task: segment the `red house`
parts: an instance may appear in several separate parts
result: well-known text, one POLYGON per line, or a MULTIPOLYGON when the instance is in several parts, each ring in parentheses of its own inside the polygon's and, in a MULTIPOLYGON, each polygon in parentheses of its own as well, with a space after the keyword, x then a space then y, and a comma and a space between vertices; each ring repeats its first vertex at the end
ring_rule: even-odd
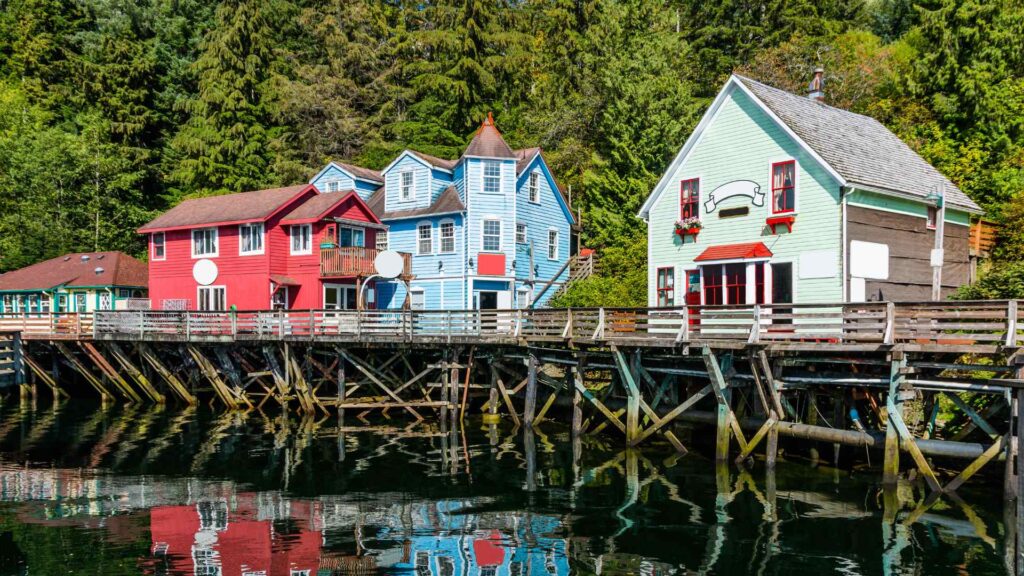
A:
MULTIPOLYGON (((357 295, 364 279, 374 273, 378 234, 383 238, 386 228, 355 192, 322 194, 312 185, 296 186, 186 200, 138 230, 149 237, 150 298, 154 309, 173 310, 262 310, 271 308, 326 309, 356 309, 357 295)), ((365 304, 372 308, 373 291, 367 286, 365 304)))

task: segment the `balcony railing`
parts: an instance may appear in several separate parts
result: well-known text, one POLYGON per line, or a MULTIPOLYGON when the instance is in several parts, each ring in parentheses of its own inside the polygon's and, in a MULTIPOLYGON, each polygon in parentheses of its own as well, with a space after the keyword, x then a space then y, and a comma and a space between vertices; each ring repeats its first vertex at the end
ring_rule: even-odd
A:
MULTIPOLYGON (((337 247, 333 248, 320 248, 320 277, 348 277, 367 276, 376 273, 374 262, 380 251, 372 248, 350 247, 337 247)), ((403 276, 409 275, 411 268, 411 254, 401 253, 403 258, 403 276)))

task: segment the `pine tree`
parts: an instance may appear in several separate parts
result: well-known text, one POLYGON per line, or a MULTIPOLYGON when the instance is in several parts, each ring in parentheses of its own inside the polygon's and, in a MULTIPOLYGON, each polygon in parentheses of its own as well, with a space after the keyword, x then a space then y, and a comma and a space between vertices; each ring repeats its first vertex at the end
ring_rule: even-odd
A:
MULTIPOLYGON (((274 159, 273 143, 282 141, 286 129, 275 121, 276 101, 271 80, 277 67, 281 65, 275 50, 281 38, 278 32, 291 6, 282 0, 267 2, 256 0, 223 0, 217 8, 214 24, 202 41, 200 54, 194 66, 198 77, 198 94, 184 105, 190 117, 172 141, 174 170, 171 176, 180 193, 214 194, 255 189, 275 182, 275 175, 269 171, 274 159)), ((287 154, 288 150, 278 150, 277 154, 287 154)))

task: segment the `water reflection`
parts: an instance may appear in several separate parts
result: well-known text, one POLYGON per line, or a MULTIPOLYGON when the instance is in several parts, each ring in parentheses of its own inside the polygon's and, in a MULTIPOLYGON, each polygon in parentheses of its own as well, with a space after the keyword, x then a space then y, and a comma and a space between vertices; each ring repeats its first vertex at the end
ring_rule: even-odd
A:
POLYGON ((5 406, 0 413, 0 575, 29 573, 278 576, 386 573, 426 575, 659 574, 887 574, 1004 573, 1013 517, 1004 518, 1000 500, 983 495, 994 486, 979 485, 961 498, 927 499, 909 483, 887 492, 875 485, 876 474, 854 475, 781 462, 776 474, 718 466, 694 454, 678 460, 671 449, 618 450, 613 436, 572 439, 566 429, 551 424, 534 432, 505 426, 453 428, 394 420, 363 424, 353 417, 303 418, 277 413, 209 413, 202 410, 91 409, 68 402, 61 405, 5 406))

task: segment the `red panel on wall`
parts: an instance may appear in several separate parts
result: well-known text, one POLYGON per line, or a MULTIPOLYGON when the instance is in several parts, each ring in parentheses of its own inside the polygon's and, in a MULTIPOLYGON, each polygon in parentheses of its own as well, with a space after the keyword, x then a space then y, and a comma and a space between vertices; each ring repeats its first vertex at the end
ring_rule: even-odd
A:
POLYGON ((478 256, 478 274, 483 275, 494 275, 503 276, 505 273, 505 254, 488 254, 480 253, 478 256))

